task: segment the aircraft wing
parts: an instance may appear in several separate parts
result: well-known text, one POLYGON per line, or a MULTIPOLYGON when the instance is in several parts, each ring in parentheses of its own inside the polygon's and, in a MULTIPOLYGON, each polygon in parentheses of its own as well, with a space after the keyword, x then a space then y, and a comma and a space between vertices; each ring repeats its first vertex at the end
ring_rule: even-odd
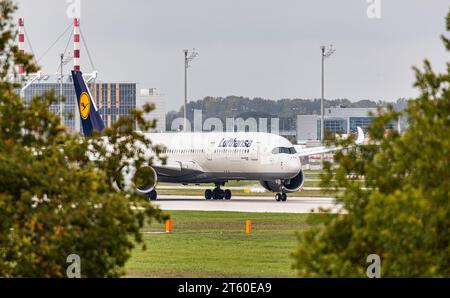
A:
POLYGON ((190 161, 170 161, 164 164, 163 164, 161 160, 157 160, 151 165, 156 171, 158 175, 167 176, 172 176, 174 177, 188 174, 189 173, 194 173, 205 172, 196 162, 190 161))
POLYGON ((303 157, 313 155, 331 152, 336 151, 338 151, 342 149, 342 147, 327 147, 323 146, 308 148, 297 148, 300 146, 294 146, 296 150, 299 157, 303 157))
MULTIPOLYGON (((338 151, 343 149, 343 147, 330 147, 322 146, 307 148, 301 148, 301 147, 297 145, 293 147, 296 149, 296 150, 299 157, 303 157, 313 155, 331 152, 338 151)), ((357 127, 358 135, 357 140, 356 138, 355 144, 358 145, 362 144, 364 141, 364 134, 363 130, 359 127, 357 127)))

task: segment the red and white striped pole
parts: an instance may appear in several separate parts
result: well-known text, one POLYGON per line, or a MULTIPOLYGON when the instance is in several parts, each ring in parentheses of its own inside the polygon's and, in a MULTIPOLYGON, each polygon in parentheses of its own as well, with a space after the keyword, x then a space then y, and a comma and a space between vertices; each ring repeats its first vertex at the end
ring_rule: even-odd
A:
POLYGON ((80 40, 79 27, 79 19, 75 18, 74 21, 74 45, 74 68, 72 69, 80 71, 80 67, 79 62, 80 55, 80 51, 79 44, 80 40))
MULTIPOLYGON (((24 44, 25 40, 24 31, 24 20, 23 18, 19 18, 18 23, 18 48, 20 53, 24 53, 24 44)), ((23 75, 24 73, 24 69, 23 65, 19 65, 18 68, 18 73, 19 75, 23 75)))

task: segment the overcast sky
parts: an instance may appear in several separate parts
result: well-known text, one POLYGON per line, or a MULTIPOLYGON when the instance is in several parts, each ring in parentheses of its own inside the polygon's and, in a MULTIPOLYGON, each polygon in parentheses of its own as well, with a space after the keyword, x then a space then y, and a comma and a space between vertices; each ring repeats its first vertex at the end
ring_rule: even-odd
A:
MULTIPOLYGON (((337 52, 326 61, 326 98, 347 98, 353 101, 364 99, 393 101, 400 97, 414 97, 412 65, 420 65, 423 58, 429 58, 436 70, 443 70, 449 57, 439 39, 445 28, 444 18, 449 8, 449 0, 381 0, 381 19, 369 19, 367 15, 367 0, 316 0, 312 1, 288 0, 177 0, 136 0, 124 1, 102 0, 81 0, 81 26, 101 81, 136 81, 143 87, 154 87, 167 96, 167 109, 178 109, 183 102, 184 90, 184 64, 182 48, 196 48, 200 53, 189 69, 189 101, 209 96, 237 95, 272 99, 289 98, 320 98, 320 45, 333 44, 337 52)), ((71 22, 65 13, 69 4, 64 0, 20 0, 17 16, 25 17, 26 29, 37 57, 41 56, 71 22)), ((40 62, 44 73, 53 74, 58 70, 59 53, 63 51, 69 38, 68 33, 40 62)), ((92 69, 85 50, 82 47, 82 70, 89 73, 92 69)))

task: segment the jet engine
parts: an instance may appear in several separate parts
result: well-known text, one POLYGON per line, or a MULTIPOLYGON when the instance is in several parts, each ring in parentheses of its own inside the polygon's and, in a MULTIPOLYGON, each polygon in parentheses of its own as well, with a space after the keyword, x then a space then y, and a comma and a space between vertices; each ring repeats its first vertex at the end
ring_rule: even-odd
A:
POLYGON ((150 166, 143 166, 139 168, 132 167, 128 168, 122 168, 117 173, 123 177, 122 183, 117 183, 117 179, 114 185, 120 190, 134 190, 139 193, 143 194, 147 194, 151 192, 155 187, 157 183, 157 172, 150 166))
POLYGON ((295 192, 299 191, 302 186, 303 186, 304 180, 304 175, 303 170, 299 170, 301 171, 294 177, 289 179, 281 180, 280 179, 271 181, 260 181, 260 184, 267 190, 272 192, 281 193, 288 193, 295 192))

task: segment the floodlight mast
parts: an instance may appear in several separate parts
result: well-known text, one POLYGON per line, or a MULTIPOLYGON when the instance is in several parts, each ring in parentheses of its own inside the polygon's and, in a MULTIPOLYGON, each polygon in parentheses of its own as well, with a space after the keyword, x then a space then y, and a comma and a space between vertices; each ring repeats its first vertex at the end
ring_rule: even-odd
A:
POLYGON ((321 79, 321 141, 323 145, 324 139, 324 61, 325 59, 330 57, 335 51, 335 50, 332 45, 331 45, 327 47, 325 46, 321 46, 322 59, 321 68, 322 66, 321 79))
MULTIPOLYGON (((320 106, 321 112, 321 126, 320 124, 321 130, 321 137, 320 139, 323 146, 324 142, 324 132, 325 134, 324 125, 324 63, 325 59, 330 57, 335 51, 335 50, 332 45, 331 45, 327 47, 325 46, 321 46, 321 69, 321 108, 320 106)), ((322 152, 321 157, 321 164, 323 168, 323 166, 324 155, 322 152)))
POLYGON ((64 75, 63 70, 63 66, 69 63, 71 58, 74 58, 69 55, 67 56, 63 53, 61 53, 60 56, 60 66, 59 83, 60 91, 59 98, 60 106, 60 110, 61 124, 64 125, 65 121, 64 109, 63 98, 63 81, 64 75))
POLYGON ((186 130, 187 126, 187 76, 187 69, 189 68, 190 64, 189 64, 194 58, 198 56, 198 53, 194 47, 190 53, 188 49, 184 49, 183 51, 185 58, 185 65, 184 69, 185 73, 184 72, 185 77, 184 84, 184 116, 183 121, 184 119, 183 126, 183 131, 188 131, 186 130))

